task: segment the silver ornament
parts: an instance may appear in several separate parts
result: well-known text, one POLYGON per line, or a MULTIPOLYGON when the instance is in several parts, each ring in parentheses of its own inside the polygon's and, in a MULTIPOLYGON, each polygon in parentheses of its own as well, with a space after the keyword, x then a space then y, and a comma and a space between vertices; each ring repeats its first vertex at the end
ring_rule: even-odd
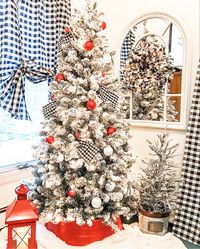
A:
POLYGON ((98 208, 101 207, 102 202, 100 198, 98 197, 94 197, 91 202, 91 204, 94 208, 98 208))

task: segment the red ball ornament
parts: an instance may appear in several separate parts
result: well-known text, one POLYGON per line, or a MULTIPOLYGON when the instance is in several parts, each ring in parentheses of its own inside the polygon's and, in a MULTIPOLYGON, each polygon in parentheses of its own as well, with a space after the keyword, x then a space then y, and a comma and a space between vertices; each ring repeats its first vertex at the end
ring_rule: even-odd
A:
POLYGON ((51 100, 54 100, 55 98, 55 96, 53 95, 51 95, 51 100))
POLYGON ((67 196, 73 198, 75 197, 76 193, 74 190, 71 189, 67 192, 67 196))
POLYGON ((66 33, 72 32, 71 31, 69 27, 68 26, 65 30, 66 33))
POLYGON ((53 136, 50 136, 46 138, 45 141, 50 144, 52 144, 55 140, 53 136))
POLYGON ((104 72, 102 72, 102 77, 105 77, 106 75, 106 73, 104 72))
POLYGON ((81 136, 79 132, 75 132, 74 137, 78 140, 79 140, 81 136))
POLYGON ((106 22, 103 21, 100 27, 101 27, 102 30, 105 30, 107 25, 106 26, 106 22))
POLYGON ((116 128, 112 127, 108 127, 107 130, 107 135, 110 135, 114 133, 115 131, 116 133, 116 128))
POLYGON ((86 107, 90 110, 92 110, 96 108, 96 102, 93 100, 91 99, 86 102, 86 107))
POLYGON ((60 82, 61 80, 65 80, 65 78, 63 74, 57 74, 55 78, 57 82, 60 82))
POLYGON ((94 45, 92 41, 89 41, 85 42, 83 46, 86 51, 91 51, 94 47, 94 45))

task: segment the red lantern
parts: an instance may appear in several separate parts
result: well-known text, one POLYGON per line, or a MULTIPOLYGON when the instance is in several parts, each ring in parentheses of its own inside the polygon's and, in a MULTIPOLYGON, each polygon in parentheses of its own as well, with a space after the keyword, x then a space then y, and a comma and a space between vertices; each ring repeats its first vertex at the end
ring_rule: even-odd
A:
POLYGON ((110 135, 114 133, 115 131, 116 133, 116 128, 112 127, 108 127, 107 130, 107 135, 110 135))
POLYGON ((61 80, 65 80, 65 78, 63 74, 57 74, 55 78, 57 82, 60 82, 61 80))
POLYGON ((92 41, 88 41, 86 42, 85 42, 83 46, 86 51, 89 51, 93 49, 94 47, 94 45, 92 41))
POLYGON ((86 102, 86 107, 90 110, 92 110, 96 108, 96 102, 93 100, 91 99, 86 102))
POLYGON ((8 240, 7 249, 18 249, 22 248, 31 249, 37 249, 36 232, 36 223, 39 219, 39 218, 36 207, 34 205, 31 201, 27 200, 27 194, 29 190, 27 186, 26 186, 22 184, 18 187, 17 187, 15 191, 17 195, 17 199, 13 201, 11 205, 6 209, 6 218, 5 222, 8 226, 8 240))
POLYGON ((105 30, 107 25, 105 25, 107 24, 103 21, 100 27, 101 27, 102 30, 105 30))

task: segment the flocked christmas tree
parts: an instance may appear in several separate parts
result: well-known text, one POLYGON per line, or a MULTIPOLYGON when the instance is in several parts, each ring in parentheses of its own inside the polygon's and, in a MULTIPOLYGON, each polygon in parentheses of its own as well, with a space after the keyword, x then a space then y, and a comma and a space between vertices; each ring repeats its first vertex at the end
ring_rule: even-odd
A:
MULTIPOLYGON (((165 87, 168 86, 168 82, 173 78, 173 74, 172 59, 167 56, 165 47, 161 43, 156 37, 151 35, 147 35, 138 42, 132 49, 126 62, 124 70, 124 82, 125 86, 133 92, 132 109, 132 118, 139 120, 157 120, 159 121, 164 120, 164 95, 165 87)), ((167 100, 167 121, 175 121, 177 113, 175 109, 174 104, 168 97, 167 100)))
POLYGON ((57 74, 50 88, 53 102, 44 107, 44 114, 47 119, 44 123, 39 146, 35 146, 35 157, 39 161, 34 170, 35 179, 30 197, 37 206, 41 215, 45 220, 53 223, 75 221, 80 225, 87 224, 92 225, 92 220, 96 218, 103 218, 104 222, 116 228, 113 222, 113 218, 121 214, 126 215, 130 210, 126 205, 127 175, 133 163, 128 143, 128 126, 119 119, 124 117, 121 108, 124 100, 120 93, 118 81, 113 72, 113 62, 112 58, 113 52, 109 52, 109 46, 105 34, 106 23, 103 18, 103 13, 98 12, 96 4, 88 1, 84 12, 75 9, 71 22, 71 26, 66 28, 65 36, 60 44, 57 74))
POLYGON ((142 173, 139 182, 139 192, 140 197, 139 203, 140 209, 150 212, 154 212, 165 213, 170 212, 173 208, 175 204, 177 196, 177 181, 176 166, 174 162, 174 158, 176 150, 177 150, 178 144, 171 144, 172 140, 168 140, 168 133, 157 134, 157 139, 152 143, 151 141, 147 140, 151 151, 150 155, 154 157, 147 161, 143 161, 147 166, 142 169, 142 173))

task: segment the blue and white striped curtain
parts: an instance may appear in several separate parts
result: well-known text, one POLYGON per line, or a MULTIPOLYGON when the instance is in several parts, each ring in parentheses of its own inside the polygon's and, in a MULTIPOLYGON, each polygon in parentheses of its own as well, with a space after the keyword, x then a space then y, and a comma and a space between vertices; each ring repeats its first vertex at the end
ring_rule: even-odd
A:
POLYGON ((200 59, 199 63, 192 101, 186 138, 185 145, 181 178, 180 186, 179 190, 180 194, 178 199, 177 204, 175 219, 173 227, 173 232, 176 236, 194 243, 200 245, 200 59))
POLYGON ((28 120, 30 117, 27 111, 25 99, 25 78, 35 84, 48 79, 50 81, 56 68, 57 45, 59 40, 64 32, 65 27, 69 25, 69 19, 71 12, 70 0, 15 0, 0 0, 0 106, 9 112, 14 119, 28 120))

